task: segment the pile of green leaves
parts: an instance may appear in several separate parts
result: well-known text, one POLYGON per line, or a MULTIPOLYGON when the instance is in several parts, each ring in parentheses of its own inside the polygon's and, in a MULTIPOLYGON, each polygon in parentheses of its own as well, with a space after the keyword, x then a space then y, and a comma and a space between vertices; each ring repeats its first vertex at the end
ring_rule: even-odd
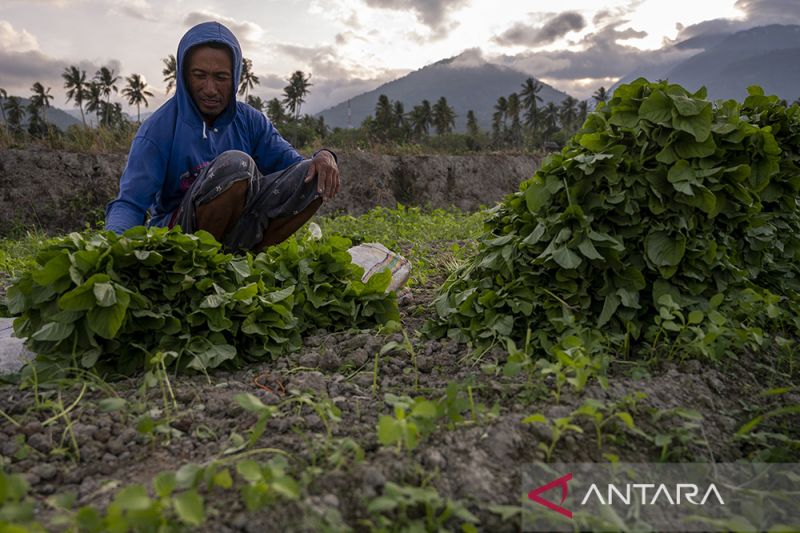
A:
POLYGON ((661 335, 696 329, 694 338, 724 350, 720 325, 771 319, 792 320, 797 327, 800 247, 800 221, 797 194, 800 189, 800 107, 786 105, 753 86, 745 101, 708 102, 704 88, 692 95, 680 86, 639 80, 616 89, 613 99, 590 114, 580 132, 515 193, 491 211, 476 256, 446 281, 435 302, 438 318, 428 325, 433 333, 485 344, 501 337, 524 341, 530 329, 533 334, 532 348, 548 348, 570 329, 598 329, 620 347, 638 339, 652 346, 661 335))
POLYGON ((16 336, 27 338, 27 347, 37 354, 37 370, 61 372, 68 367, 96 368, 103 373, 127 375, 147 367, 152 355, 162 351, 171 366, 198 370, 273 357, 299 347, 303 333, 320 328, 365 327, 400 319, 394 294, 383 294, 392 276, 388 271, 374 275, 366 284, 359 281, 364 270, 351 262, 348 239, 334 236, 318 241, 294 238, 257 256, 237 256, 220 253, 220 244, 204 231, 191 236, 177 230, 137 227, 120 236, 108 231, 87 235, 73 233, 38 250, 34 267, 24 272, 7 291, 9 312, 20 315, 14 322, 16 336))

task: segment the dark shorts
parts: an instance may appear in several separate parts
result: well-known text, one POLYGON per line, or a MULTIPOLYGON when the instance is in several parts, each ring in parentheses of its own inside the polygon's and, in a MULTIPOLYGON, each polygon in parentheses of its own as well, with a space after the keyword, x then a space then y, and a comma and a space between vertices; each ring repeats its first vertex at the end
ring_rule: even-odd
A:
POLYGON ((264 233, 272 219, 292 216, 301 212, 322 195, 317 192, 317 176, 306 184, 305 180, 311 160, 300 161, 284 170, 266 175, 260 173, 253 159, 244 152, 232 150, 221 154, 202 170, 187 192, 170 225, 179 225, 187 234, 197 230, 195 210, 218 197, 234 184, 247 179, 249 184, 244 211, 234 226, 223 238, 223 245, 230 250, 251 250, 263 241, 264 233))

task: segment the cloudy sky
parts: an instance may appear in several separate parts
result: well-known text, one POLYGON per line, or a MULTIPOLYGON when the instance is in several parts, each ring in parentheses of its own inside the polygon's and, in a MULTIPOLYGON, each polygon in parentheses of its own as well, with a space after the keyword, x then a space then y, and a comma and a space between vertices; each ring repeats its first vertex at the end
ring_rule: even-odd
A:
POLYGON ((12 94, 27 96, 35 80, 51 87, 57 107, 66 107, 60 75, 68 65, 77 65, 91 75, 102 65, 108 65, 124 77, 139 72, 152 87, 151 110, 165 101, 162 58, 175 51, 181 35, 192 25, 212 19, 225 23, 236 33, 262 84, 253 92, 265 99, 280 95, 291 72, 298 69, 312 74, 312 89, 303 111, 316 112, 436 61, 469 51, 466 56, 513 66, 579 98, 586 98, 601 85, 607 87, 637 66, 669 53, 672 43, 692 36, 771 23, 800 24, 800 0, 563 0, 555 2, 535 0, 240 0, 232 3, 219 0, 0 0, 0 86, 12 94))

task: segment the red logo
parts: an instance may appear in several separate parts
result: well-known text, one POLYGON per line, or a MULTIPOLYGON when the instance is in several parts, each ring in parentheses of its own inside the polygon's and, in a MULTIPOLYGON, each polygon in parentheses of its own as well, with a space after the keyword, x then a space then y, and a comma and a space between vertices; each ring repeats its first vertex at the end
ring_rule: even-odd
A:
POLYGON ((542 505, 571 519, 574 513, 562 507, 561 507, 568 495, 568 483, 572 478, 574 474, 570 473, 533 490, 528 493, 528 498, 533 501, 542 505), (551 502, 540 497, 540 494, 559 486, 562 488, 561 495, 561 500, 558 505, 551 502))

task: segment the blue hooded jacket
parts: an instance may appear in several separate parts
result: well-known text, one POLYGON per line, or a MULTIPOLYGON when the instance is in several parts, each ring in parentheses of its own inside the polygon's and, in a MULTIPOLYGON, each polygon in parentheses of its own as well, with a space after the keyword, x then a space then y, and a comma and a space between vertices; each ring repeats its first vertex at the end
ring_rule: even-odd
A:
POLYGON ((284 169, 304 159, 278 132, 265 116, 250 106, 235 99, 242 66, 242 53, 237 39, 229 29, 216 22, 206 22, 191 28, 181 40, 178 49, 175 94, 141 125, 132 143, 126 166, 120 179, 120 194, 106 207, 106 228, 118 233, 145 223, 146 212, 150 212, 149 226, 168 226, 173 210, 177 209, 190 184, 203 168, 225 150, 240 150, 252 156, 261 174, 267 174, 284 169), (231 48, 233 59, 233 92, 227 107, 215 120, 212 126, 206 125, 187 88, 183 75, 187 53, 192 47, 209 42, 220 42, 231 48))

